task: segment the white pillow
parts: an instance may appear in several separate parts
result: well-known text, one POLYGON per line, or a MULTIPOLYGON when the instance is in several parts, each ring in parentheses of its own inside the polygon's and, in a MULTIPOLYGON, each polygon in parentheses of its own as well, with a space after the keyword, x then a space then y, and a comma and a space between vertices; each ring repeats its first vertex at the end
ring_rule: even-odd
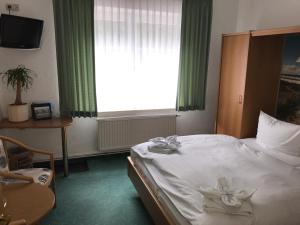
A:
POLYGON ((278 120, 268 115, 261 111, 260 113, 256 140, 262 147, 282 152, 291 155, 296 156, 300 156, 300 126, 278 120))

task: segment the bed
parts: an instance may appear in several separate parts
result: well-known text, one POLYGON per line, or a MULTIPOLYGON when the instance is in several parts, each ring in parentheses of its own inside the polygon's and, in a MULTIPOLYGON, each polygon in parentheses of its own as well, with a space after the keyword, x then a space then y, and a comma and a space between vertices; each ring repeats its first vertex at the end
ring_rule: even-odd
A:
POLYGON ((152 153, 147 150, 148 142, 132 147, 131 155, 128 159, 128 174, 156 225, 249 225, 253 224, 262 225, 300 225, 300 157, 293 156, 278 152, 270 151, 260 146, 254 138, 248 139, 238 139, 224 135, 192 135, 177 137, 183 145, 178 152, 171 154, 160 154, 152 153), (251 199, 253 207, 253 216, 246 217, 219 213, 207 213, 202 210, 202 196, 198 189, 201 186, 215 186, 216 178, 222 176, 229 177, 236 186, 251 188, 256 190, 251 199))

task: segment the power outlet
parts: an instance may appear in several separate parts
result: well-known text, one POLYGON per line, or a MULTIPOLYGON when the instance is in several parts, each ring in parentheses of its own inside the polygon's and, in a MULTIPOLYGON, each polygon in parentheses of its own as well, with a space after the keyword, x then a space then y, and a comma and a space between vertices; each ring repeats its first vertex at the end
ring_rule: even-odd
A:
POLYGON ((19 5, 17 4, 6 4, 6 10, 9 11, 19 11, 19 5))

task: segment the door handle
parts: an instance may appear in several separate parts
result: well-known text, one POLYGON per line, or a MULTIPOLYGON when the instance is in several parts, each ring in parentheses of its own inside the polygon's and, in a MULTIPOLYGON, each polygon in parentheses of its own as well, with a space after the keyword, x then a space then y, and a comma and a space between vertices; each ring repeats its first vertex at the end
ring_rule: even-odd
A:
POLYGON ((243 96, 241 95, 239 95, 239 102, 238 100, 239 104, 241 104, 243 103, 243 96))

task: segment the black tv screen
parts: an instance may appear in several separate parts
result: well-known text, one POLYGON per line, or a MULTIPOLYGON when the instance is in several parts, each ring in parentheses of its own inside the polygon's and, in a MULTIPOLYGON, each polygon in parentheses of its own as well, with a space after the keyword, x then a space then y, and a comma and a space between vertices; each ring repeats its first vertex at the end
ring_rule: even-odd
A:
POLYGON ((41 20, 4 14, 2 14, 0 21, 0 46, 3 47, 13 48, 28 49, 40 48, 40 43, 43 27, 43 21, 41 20))

